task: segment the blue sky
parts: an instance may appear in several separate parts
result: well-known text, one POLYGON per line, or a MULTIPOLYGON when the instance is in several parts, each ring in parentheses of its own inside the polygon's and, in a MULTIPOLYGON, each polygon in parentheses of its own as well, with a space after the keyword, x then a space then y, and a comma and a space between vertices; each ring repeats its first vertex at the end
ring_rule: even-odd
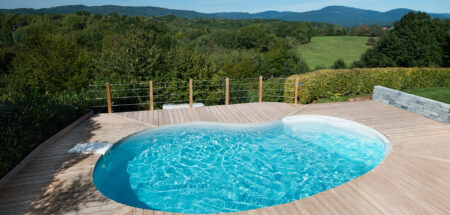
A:
POLYGON ((155 6, 173 9, 195 10, 201 12, 228 12, 232 11, 241 12, 259 12, 268 10, 289 11, 295 11, 300 12, 319 9, 331 5, 340 5, 382 11, 398 8, 406 8, 428 12, 445 13, 450 13, 450 0, 0 0, 0 8, 43 8, 55 6, 76 4, 93 5, 103 5, 107 4, 133 6, 155 6))

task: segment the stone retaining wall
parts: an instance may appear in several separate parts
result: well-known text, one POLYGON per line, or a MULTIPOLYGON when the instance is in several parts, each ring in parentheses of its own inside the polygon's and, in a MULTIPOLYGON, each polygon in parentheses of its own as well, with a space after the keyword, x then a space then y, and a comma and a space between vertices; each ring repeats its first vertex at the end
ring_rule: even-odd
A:
POLYGON ((436 101, 418 96, 395 90, 388 88, 380 86, 375 86, 373 94, 373 100, 394 106, 395 107, 406 110, 412 113, 441 122, 445 123, 450 124, 450 105, 448 104, 436 101))

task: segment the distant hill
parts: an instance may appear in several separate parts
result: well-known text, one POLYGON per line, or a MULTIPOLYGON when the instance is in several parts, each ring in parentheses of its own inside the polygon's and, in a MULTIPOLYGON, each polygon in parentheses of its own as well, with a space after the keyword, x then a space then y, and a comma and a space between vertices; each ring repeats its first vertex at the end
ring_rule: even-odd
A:
POLYGON ((27 9, 23 8, 15 9, 0 9, 0 13, 32 14, 49 13, 73 14, 79 11, 89 11, 89 13, 106 15, 110 13, 115 12, 120 15, 137 16, 149 17, 150 16, 165 16, 170 14, 181 17, 186 18, 218 18, 212 14, 208 14, 185 10, 175 10, 163 8, 155 7, 143 7, 121 6, 110 5, 98 6, 71 5, 70 5, 68 6, 62 6, 49 8, 37 9, 27 9))
POLYGON ((355 8, 340 6, 330 6, 324 8, 320 10, 312 11, 301 13, 297 13, 291 14, 281 17, 281 19, 288 20, 305 20, 317 22, 326 22, 330 21, 334 24, 345 26, 354 26, 364 24, 390 24, 400 19, 402 16, 410 11, 409 9, 398 9, 389 11, 385 12, 381 12, 370 10, 366 10, 355 8), (390 12, 394 10, 394 14, 390 12))
POLYGON ((285 16, 296 13, 294 12, 287 12, 269 11, 264 11, 266 12, 254 13, 234 12, 230 12, 216 13, 212 14, 217 17, 227 19, 278 19, 281 17, 285 16))
MULTIPOLYGON (((40 9, 27 9, 23 8, 17 9, 0 9, 0 13, 36 14, 43 13, 59 13, 70 14, 79 11, 88 11, 95 14, 101 14, 105 15, 114 12, 120 15, 139 16, 149 17, 150 16, 165 16, 170 14, 181 17, 188 18, 212 18, 235 19, 276 19, 292 21, 302 21, 319 22, 342 25, 343 26, 357 26, 363 24, 379 24, 386 25, 391 24, 395 21, 399 20, 402 16, 412 10, 409 9, 396 9, 384 12, 374 11, 342 6, 329 6, 319 10, 304 12, 289 12, 267 11, 259 13, 230 12, 216 13, 203 13, 185 10, 177 10, 155 7, 142 7, 120 6, 109 5, 99 6, 70 5, 64 6, 40 9)), ((437 14, 429 13, 432 18, 450 18, 450 13, 437 14)))

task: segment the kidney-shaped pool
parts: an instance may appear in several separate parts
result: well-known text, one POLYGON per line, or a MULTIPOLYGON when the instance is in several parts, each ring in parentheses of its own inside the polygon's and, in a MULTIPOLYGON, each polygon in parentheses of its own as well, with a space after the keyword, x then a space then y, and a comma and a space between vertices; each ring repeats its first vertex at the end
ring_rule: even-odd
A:
POLYGON ((98 161, 94 170, 94 183, 100 192, 111 199, 124 204, 140 208, 183 213, 206 213, 235 212, 277 205, 307 197, 340 185, 360 176, 377 166, 390 151, 390 141, 376 130, 355 122, 331 117, 304 115, 285 118, 275 122, 255 124, 227 124, 200 122, 154 128, 137 133, 118 142, 103 156, 98 161))

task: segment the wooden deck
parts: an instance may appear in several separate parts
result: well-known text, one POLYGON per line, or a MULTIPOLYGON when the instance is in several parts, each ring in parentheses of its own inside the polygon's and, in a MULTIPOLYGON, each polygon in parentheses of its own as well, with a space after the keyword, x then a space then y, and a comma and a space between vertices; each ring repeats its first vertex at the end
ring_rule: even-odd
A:
POLYGON ((77 143, 98 141, 114 143, 124 137, 138 131, 155 126, 196 121, 248 123, 277 120, 289 115, 312 114, 334 116, 359 122, 376 129, 388 137, 392 143, 392 151, 378 167, 356 179, 332 189, 313 196, 278 206, 236 213, 237 214, 449 214, 450 208, 450 126, 434 121, 373 101, 362 102, 302 105, 297 105, 278 103, 256 103, 225 106, 217 106, 188 109, 148 111, 96 115, 85 121, 43 150, 23 169, 6 184, 0 188, 0 214, 155 214, 173 214, 160 211, 143 210, 126 206, 108 199, 98 192, 92 183, 92 172, 99 155, 75 155, 65 153, 77 143))

